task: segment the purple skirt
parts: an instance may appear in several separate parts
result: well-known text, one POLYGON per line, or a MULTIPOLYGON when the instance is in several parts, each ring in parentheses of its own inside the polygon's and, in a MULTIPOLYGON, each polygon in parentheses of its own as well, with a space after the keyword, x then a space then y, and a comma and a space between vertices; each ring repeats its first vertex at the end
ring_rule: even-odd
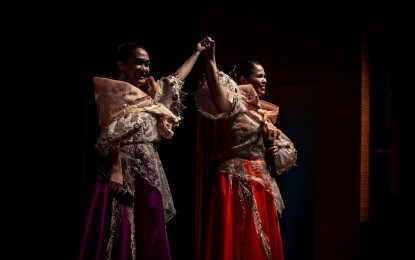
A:
POLYGON ((105 259, 124 260, 171 260, 170 252, 166 230, 162 198, 160 191, 139 175, 137 175, 134 182, 135 188, 135 199, 132 206, 126 206, 121 204, 112 197, 108 186, 98 178, 94 190, 93 195, 87 215, 78 253, 77 260, 101 260, 105 259))

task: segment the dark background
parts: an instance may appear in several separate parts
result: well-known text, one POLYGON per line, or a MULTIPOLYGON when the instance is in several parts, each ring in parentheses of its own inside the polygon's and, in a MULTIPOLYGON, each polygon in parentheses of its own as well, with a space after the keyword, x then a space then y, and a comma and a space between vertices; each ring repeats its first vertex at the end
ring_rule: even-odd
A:
MULTIPOLYGON (((410 64, 412 49, 409 8, 396 2, 331 3, 327 4, 231 1, 198 1, 190 4, 147 2, 95 4, 90 5, 69 3, 49 6, 51 11, 37 13, 36 26, 28 22, 25 31, 39 33, 32 39, 34 44, 23 44, 24 63, 31 64, 26 70, 40 71, 33 79, 33 95, 29 96, 41 111, 37 112, 36 123, 32 124, 36 149, 30 153, 34 166, 40 172, 32 175, 27 184, 37 183, 33 193, 42 195, 26 205, 36 208, 25 212, 31 226, 26 237, 33 254, 46 259, 75 259, 77 249, 95 175, 97 156, 94 145, 99 134, 91 78, 96 75, 118 75, 113 55, 118 44, 128 41, 139 41, 148 47, 152 64, 152 73, 156 78, 174 72, 191 54, 197 42, 207 34, 216 40, 218 67, 227 73, 239 59, 254 57, 262 62, 268 74, 269 88, 266 99, 281 106, 278 126, 292 138, 299 152, 299 165, 281 179, 281 189, 287 209, 281 221, 286 259, 369 259, 386 256, 402 259, 404 254, 411 254, 406 237, 412 224, 410 210, 413 182, 409 165, 412 137, 410 89, 412 84, 410 64), (370 218, 368 222, 359 222, 360 105, 362 41, 363 36, 370 38, 371 126, 370 218), (41 56, 35 60, 33 52, 41 56), (383 149, 391 153, 378 153, 383 149)), ((195 259, 195 215, 197 128, 197 113, 192 96, 188 95, 183 124, 175 130, 174 139, 160 142, 159 150, 169 181, 178 213, 167 225, 173 259, 195 259)), ((192 93, 202 72, 203 56, 186 80, 184 91, 192 93)), ((34 118, 29 112, 26 119, 34 118)))

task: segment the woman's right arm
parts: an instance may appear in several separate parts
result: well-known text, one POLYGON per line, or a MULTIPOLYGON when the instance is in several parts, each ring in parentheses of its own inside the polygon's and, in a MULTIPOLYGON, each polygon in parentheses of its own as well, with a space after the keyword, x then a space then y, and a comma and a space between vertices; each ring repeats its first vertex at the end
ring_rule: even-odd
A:
POLYGON ((115 148, 111 147, 108 152, 108 157, 110 164, 111 169, 110 172, 110 177, 109 186, 112 192, 116 194, 120 193, 122 191, 123 185, 123 181, 122 168, 120 151, 119 147, 115 148))
POLYGON ((216 63, 215 54, 215 42, 210 37, 206 37, 202 44, 204 44, 207 49, 205 50, 206 64, 205 72, 206 82, 209 88, 211 95, 212 100, 216 107, 220 113, 227 112, 231 111, 232 105, 228 99, 228 93, 225 88, 220 85, 219 81, 219 77, 216 63))

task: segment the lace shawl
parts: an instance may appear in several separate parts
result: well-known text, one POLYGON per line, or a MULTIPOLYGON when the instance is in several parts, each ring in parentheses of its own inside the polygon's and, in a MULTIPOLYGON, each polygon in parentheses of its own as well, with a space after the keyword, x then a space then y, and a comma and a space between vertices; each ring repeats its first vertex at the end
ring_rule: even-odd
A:
POLYGON ((219 83, 229 94, 228 100, 232 103, 232 108, 230 112, 226 113, 219 113, 214 104, 211 98, 210 91, 205 79, 199 82, 199 86, 196 92, 194 93, 198 110, 201 114, 210 119, 218 120, 219 129, 219 133, 215 135, 215 139, 223 139, 220 141, 214 141, 219 148, 215 152, 214 157, 221 159, 235 157, 248 158, 252 156, 265 157, 265 140, 279 146, 279 152, 274 159, 276 167, 276 174, 278 175, 289 170, 296 164, 297 158, 297 152, 292 141, 279 129, 275 125, 279 111, 279 107, 273 104, 259 99, 258 95, 251 84, 243 85, 239 85, 225 73, 218 71, 219 83), (263 137, 257 136, 263 133, 263 137))
POLYGON ((100 77, 94 77, 93 79, 98 116, 101 133, 96 146, 101 155, 107 156, 109 147, 114 146, 118 146, 123 138, 134 130, 140 127, 143 122, 139 120, 141 112, 147 112, 157 116, 157 128, 161 135, 169 140, 173 135, 172 127, 178 125, 182 119, 180 116, 181 112, 186 108, 182 103, 185 93, 181 91, 184 82, 179 80, 173 75, 157 80, 156 89, 150 90, 151 96, 145 93, 138 88, 128 83, 123 81, 100 77))

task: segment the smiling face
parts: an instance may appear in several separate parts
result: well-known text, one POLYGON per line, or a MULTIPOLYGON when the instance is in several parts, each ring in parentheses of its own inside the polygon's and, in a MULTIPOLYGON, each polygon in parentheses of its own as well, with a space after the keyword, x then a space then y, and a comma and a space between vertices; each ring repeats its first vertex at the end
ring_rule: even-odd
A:
POLYGON ((150 61, 148 52, 144 48, 138 47, 131 51, 131 55, 127 59, 123 61, 118 61, 118 65, 120 70, 124 76, 124 80, 129 83, 140 88, 146 84, 146 80, 149 74, 150 70, 150 61))
POLYGON ((262 65, 257 64, 251 69, 251 73, 247 79, 243 76, 240 77, 240 82, 243 84, 252 84, 254 88, 258 95, 258 96, 262 96, 265 94, 267 81, 265 71, 262 65))

